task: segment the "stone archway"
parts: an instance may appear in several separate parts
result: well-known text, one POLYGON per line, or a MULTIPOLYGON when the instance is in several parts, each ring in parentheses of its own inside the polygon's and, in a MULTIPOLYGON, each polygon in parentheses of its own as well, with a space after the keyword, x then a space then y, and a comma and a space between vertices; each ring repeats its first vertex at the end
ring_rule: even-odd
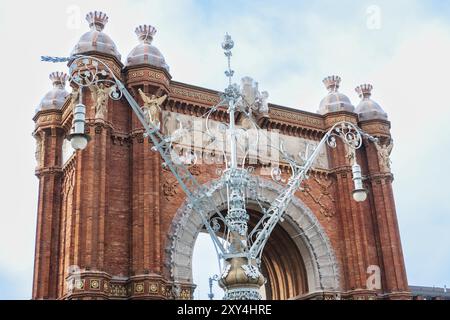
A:
MULTIPOLYGON (((295 197, 288 207, 284 216, 284 221, 278 224, 288 234, 300 253, 306 276, 308 294, 320 292, 340 292, 340 285, 339 266, 327 235, 314 214, 301 200, 295 197)), ((199 216, 190 207, 186 201, 178 210, 174 218, 168 238, 168 244, 166 250, 166 264, 170 271, 170 275, 175 283, 192 283, 192 258, 194 246, 198 235, 203 229, 203 225, 199 216)), ((249 199, 248 209, 257 209, 257 202, 268 204, 272 202, 281 190, 280 186, 271 181, 259 178, 258 191, 248 195, 249 199)), ((225 188, 218 180, 207 184, 207 188, 211 193, 217 207, 221 210, 226 208, 225 188)), ((281 294, 273 294, 274 297, 285 297, 281 294)), ((214 213, 210 211, 210 216, 214 213)))

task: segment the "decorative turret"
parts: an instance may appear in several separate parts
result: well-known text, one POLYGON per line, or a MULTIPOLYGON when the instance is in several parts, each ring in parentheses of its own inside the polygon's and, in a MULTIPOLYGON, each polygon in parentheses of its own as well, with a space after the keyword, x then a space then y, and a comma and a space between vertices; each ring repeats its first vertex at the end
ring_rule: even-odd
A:
POLYGON ((36 112, 43 110, 56 109, 61 109, 66 99, 69 94, 65 89, 65 84, 67 79, 67 75, 62 72, 54 72, 49 75, 50 80, 51 80, 53 85, 53 89, 51 90, 43 97, 36 110, 36 112))
POLYGON ((371 97, 373 86, 370 84, 362 84, 355 89, 361 99, 362 99, 356 109, 356 113, 358 113, 360 121, 369 120, 388 120, 388 115, 384 111, 379 104, 372 100, 371 97))
POLYGON ((108 17, 105 13, 98 11, 87 13, 86 18, 88 22, 91 30, 83 35, 75 46, 71 54, 72 55, 89 53, 90 52, 97 52, 111 55, 115 57, 119 60, 121 59, 121 56, 117 49, 115 44, 109 36, 103 32, 104 27, 108 21, 108 17))
POLYGON ((169 66, 166 64, 165 59, 161 52, 154 46, 151 44, 155 35, 157 31, 156 28, 150 25, 140 25, 134 30, 140 42, 130 53, 127 58, 126 66, 131 66, 143 64, 147 64, 153 66, 165 69, 165 70, 169 71, 169 66))
POLYGON ((349 98, 345 95, 337 91, 340 87, 341 77, 333 75, 325 78, 323 82, 329 93, 321 102, 320 104, 318 113, 322 114, 322 115, 334 112, 345 111, 350 112, 354 112, 354 107, 351 103, 349 98))

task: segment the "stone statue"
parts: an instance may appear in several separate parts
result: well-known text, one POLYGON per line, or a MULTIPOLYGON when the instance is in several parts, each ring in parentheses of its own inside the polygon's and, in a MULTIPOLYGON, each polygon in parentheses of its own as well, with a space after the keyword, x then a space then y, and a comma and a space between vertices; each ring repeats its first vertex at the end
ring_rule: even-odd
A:
POLYGON ((258 108, 258 112, 263 115, 268 114, 269 112, 268 101, 269 93, 266 91, 262 91, 257 100, 258 108))
POLYGON ((91 90, 93 99, 96 102, 95 107, 95 118, 97 118, 105 120, 107 111, 107 104, 109 96, 107 88, 105 88, 104 84, 101 83, 97 86, 93 87, 93 90, 91 90))
POLYGON ((241 78, 241 93, 246 103, 242 106, 245 111, 247 108, 247 103, 256 114, 256 119, 259 116, 267 116, 269 112, 268 101, 269 93, 265 91, 260 92, 258 86, 258 82, 255 82, 252 78, 248 77, 241 78))
POLYGON ((389 142, 389 143, 385 145, 382 145, 378 142, 374 143, 378 153, 379 165, 381 170, 385 172, 386 172, 390 171, 391 167, 391 163, 390 156, 394 146, 393 140, 391 138, 389 142))
POLYGON ((36 137, 36 145, 35 156, 38 168, 39 167, 40 167, 42 163, 42 159, 43 151, 42 153, 43 145, 41 137, 37 136, 36 137))
POLYGON ((142 107, 144 114, 147 119, 148 122, 158 128, 160 127, 159 115, 161 111, 160 105, 166 100, 167 96, 167 95, 161 96, 163 97, 156 97, 155 95, 151 95, 151 97, 146 96, 144 92, 140 89, 138 90, 140 95, 143 101, 144 101, 144 105, 142 107))
POLYGON ((350 165, 353 165, 355 163, 356 155, 356 150, 354 148, 350 147, 346 144, 345 145, 346 153, 346 157, 349 161, 350 165))

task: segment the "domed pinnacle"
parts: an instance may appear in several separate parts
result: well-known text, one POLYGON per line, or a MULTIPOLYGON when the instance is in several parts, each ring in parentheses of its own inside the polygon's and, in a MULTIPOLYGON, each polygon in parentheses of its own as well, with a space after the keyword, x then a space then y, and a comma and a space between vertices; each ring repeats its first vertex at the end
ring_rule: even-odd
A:
POLYGON ((92 12, 89 12, 86 16, 86 20, 88 21, 90 29, 96 30, 100 32, 104 29, 105 26, 108 21, 108 16, 104 13, 100 11, 96 11, 92 12))
POLYGON ((334 76, 329 76, 324 79, 323 82, 330 93, 335 92, 337 92, 340 86, 341 79, 339 76, 333 75, 334 76))
POLYGON ((51 80, 54 87, 64 87, 67 79, 68 78, 67 74, 66 74, 62 72, 53 72, 49 75, 49 79, 51 80))
POLYGON ((371 97, 371 93, 373 89, 373 86, 370 84, 363 84, 355 88, 355 90, 358 94, 360 98, 364 99, 368 99, 371 97))
POLYGON ((141 42, 148 43, 150 44, 152 42, 153 38, 157 31, 156 28, 150 25, 138 25, 140 26, 136 27, 135 32, 141 42))

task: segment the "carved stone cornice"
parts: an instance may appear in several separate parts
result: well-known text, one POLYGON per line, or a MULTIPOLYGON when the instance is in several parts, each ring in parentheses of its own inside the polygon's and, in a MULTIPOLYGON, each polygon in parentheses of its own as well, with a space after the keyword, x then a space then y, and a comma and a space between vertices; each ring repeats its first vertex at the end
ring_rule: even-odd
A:
POLYGON ((149 84, 155 84, 163 86, 168 93, 170 90, 170 83, 171 77, 169 73, 164 69, 151 66, 143 64, 125 68, 124 72, 126 76, 126 80, 127 86, 132 87, 138 85, 149 84))
POLYGON ((269 104, 269 122, 278 120, 284 123, 290 123, 298 127, 307 127, 315 129, 319 131, 323 131, 324 127, 324 120, 321 115, 309 113, 302 111, 279 106, 273 104, 269 104))
POLYGON ((371 182, 379 183, 383 180, 387 183, 392 183, 394 180, 394 175, 391 173, 387 173, 387 172, 385 173, 374 173, 369 175, 368 177, 371 182))
POLYGON ((134 129, 129 136, 130 142, 130 143, 134 143, 135 139, 137 143, 143 143, 144 141, 144 129, 134 129))
POLYGON ((372 120, 360 121, 359 126, 366 132, 374 136, 390 137, 391 136, 390 131, 391 127, 391 123, 387 120, 375 119, 372 120))
POLYGON ((413 298, 411 293, 406 291, 404 292, 395 292, 389 293, 382 295, 383 299, 388 300, 412 300, 412 298, 413 298))
POLYGON ((126 134, 120 133, 113 133, 115 134, 111 134, 111 138, 112 142, 113 145, 126 146, 128 146, 132 144, 132 140, 131 136, 126 134))
POLYGON ((35 171, 35 175, 39 178, 45 175, 52 175, 59 176, 63 174, 63 170, 62 168, 58 166, 59 167, 53 166, 55 167, 41 167, 36 169, 35 171))
POLYGON ((340 300, 341 298, 341 294, 340 292, 328 291, 320 291, 318 292, 308 293, 304 295, 298 296, 291 299, 292 300, 340 300))
POLYGON ((344 178, 345 178, 349 173, 351 177, 352 171, 352 167, 350 166, 341 166, 339 167, 333 168, 330 172, 336 176, 342 175, 340 176, 344 178))
POLYGON ((175 82, 172 84, 170 97, 175 100, 182 101, 189 101, 193 103, 208 106, 212 106, 220 103, 219 92, 202 88, 190 86, 185 84, 175 82))
POLYGON ((364 289, 359 290, 355 290, 343 292, 329 292, 331 291, 317 292, 308 294, 293 298, 293 300, 371 300, 410 300, 413 298, 409 292, 400 292, 385 294, 381 294, 377 291, 364 289))
POLYGON ((353 290, 345 292, 341 294, 341 300, 377 300, 381 299, 381 297, 377 291, 365 289, 356 289, 358 290, 353 290))
POLYGON ((338 111, 340 112, 336 112, 330 113, 325 115, 325 126, 327 130, 337 123, 342 122, 349 122, 356 125, 358 124, 358 115, 355 113, 350 112, 346 111, 338 111))
POLYGON ((62 122, 61 124, 62 116, 62 112, 63 111, 59 110, 49 109, 51 110, 42 110, 36 113, 36 115, 32 118, 35 122, 35 132, 36 132, 43 129, 56 127, 57 128, 62 128, 62 122))

